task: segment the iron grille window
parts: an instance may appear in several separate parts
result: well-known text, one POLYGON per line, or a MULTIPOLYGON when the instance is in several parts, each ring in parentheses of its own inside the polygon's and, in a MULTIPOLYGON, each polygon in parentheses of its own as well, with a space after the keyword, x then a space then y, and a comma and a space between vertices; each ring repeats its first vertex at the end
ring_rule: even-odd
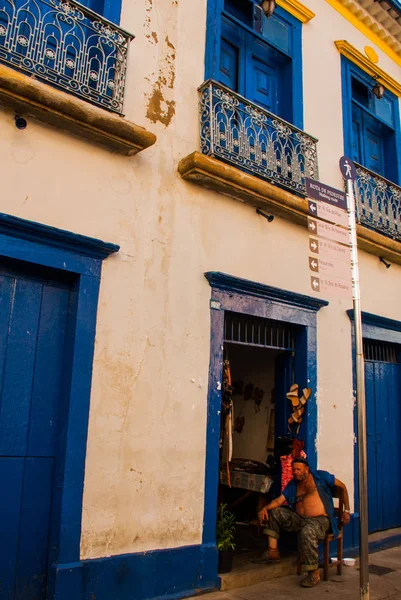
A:
POLYGON ((225 342, 276 349, 294 351, 294 328, 286 324, 262 318, 234 313, 226 313, 225 323, 224 338, 225 342))
POLYGON ((366 361, 371 361, 391 363, 398 363, 399 361, 398 355, 399 353, 398 347, 396 345, 374 341, 365 339, 363 343, 364 349, 364 357, 366 361))

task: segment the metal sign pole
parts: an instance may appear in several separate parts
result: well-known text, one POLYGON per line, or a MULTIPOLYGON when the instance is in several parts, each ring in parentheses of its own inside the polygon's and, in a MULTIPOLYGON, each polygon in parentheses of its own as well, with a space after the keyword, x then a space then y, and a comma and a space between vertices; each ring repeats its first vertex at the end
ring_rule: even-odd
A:
POLYGON ((369 577, 368 562, 369 558, 368 541, 368 506, 367 483, 367 460, 366 427, 365 386, 362 328, 358 254, 357 246, 355 201, 353 183, 353 179, 347 177, 346 182, 349 213, 349 222, 351 242, 352 279, 355 336, 356 358, 356 391, 358 434, 359 496, 360 534, 359 538, 360 546, 360 600, 369 600, 370 596, 369 589, 369 577))

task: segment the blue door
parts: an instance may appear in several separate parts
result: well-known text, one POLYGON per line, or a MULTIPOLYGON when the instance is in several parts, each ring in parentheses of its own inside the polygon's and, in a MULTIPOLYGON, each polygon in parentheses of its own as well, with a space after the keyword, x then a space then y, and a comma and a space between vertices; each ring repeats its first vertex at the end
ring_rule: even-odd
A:
POLYGON ((62 381, 64 346, 70 290, 66 284, 49 279, 47 274, 41 271, 27 273, 14 266, 12 270, 0 267, 0 480, 1 484, 0 507, 1 554, 0 559, 0 600, 45 600, 46 592, 49 536, 57 438, 62 381))
POLYGON ((387 362, 386 349, 382 352, 381 360, 365 360, 367 427, 369 533, 401 526, 401 463, 400 454, 401 432, 401 414, 400 365, 396 362, 387 362))

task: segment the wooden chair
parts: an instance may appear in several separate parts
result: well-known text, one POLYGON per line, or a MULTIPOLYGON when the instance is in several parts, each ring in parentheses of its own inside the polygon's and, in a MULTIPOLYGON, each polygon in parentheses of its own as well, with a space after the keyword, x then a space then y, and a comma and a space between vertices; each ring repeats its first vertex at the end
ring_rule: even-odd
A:
MULTIPOLYGON (((343 526, 342 521, 344 505, 344 489, 339 487, 334 486, 332 494, 333 498, 338 500, 338 506, 335 510, 338 520, 339 535, 337 539, 337 574, 342 575, 343 547, 343 526)), ((328 581, 328 572, 330 564, 329 547, 330 542, 335 541, 335 539, 332 533, 328 533, 323 541, 324 545, 323 574, 323 580, 328 581)), ((297 566, 297 574, 301 575, 301 563, 298 557, 297 566)))

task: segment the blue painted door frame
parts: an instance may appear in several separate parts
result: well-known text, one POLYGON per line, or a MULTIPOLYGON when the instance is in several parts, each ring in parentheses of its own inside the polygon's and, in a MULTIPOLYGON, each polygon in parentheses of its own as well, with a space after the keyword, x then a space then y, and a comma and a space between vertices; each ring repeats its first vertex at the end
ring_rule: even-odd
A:
MULTIPOLYGON (((362 331, 364 339, 373 340, 386 343, 391 343, 401 345, 401 322, 369 313, 362 312, 362 331)), ((359 490, 358 479, 359 475, 358 460, 358 450, 356 442, 354 448, 354 494, 355 512, 352 516, 352 528, 345 528, 346 537, 345 542, 345 547, 357 547, 359 544, 359 515, 358 511, 359 501, 359 490)), ((353 310, 348 310, 347 313, 351 321, 352 329, 352 341, 353 373, 354 398, 356 396, 355 346, 354 315, 353 310)), ((354 425, 355 437, 358 434, 356 405, 354 411, 354 425)))
POLYGON ((317 384, 316 347, 317 341, 316 337, 317 311, 328 304, 326 301, 264 285, 217 272, 209 272, 205 274, 212 289, 210 309, 211 321, 211 340, 207 414, 205 489, 203 545, 214 549, 215 566, 217 571, 217 554, 215 533, 218 484, 220 419, 221 409, 221 389, 225 310, 279 321, 297 326, 298 333, 295 340, 296 354, 295 379, 301 388, 307 386, 312 388, 313 394, 307 405, 307 416, 304 423, 304 432, 308 457, 311 467, 316 469, 317 461, 315 441, 317 434, 317 417, 316 394, 317 384))
POLYGON ((81 598, 83 589, 82 570, 80 560, 80 547, 83 485, 93 357, 98 297, 102 260, 119 249, 116 245, 0 213, 0 256, 18 261, 31 267, 37 265, 68 274, 71 280, 69 313, 67 323, 65 351, 66 359, 63 372, 63 414, 60 419, 65 425, 58 440, 53 506, 49 545, 51 549, 49 560, 48 599, 81 598))

